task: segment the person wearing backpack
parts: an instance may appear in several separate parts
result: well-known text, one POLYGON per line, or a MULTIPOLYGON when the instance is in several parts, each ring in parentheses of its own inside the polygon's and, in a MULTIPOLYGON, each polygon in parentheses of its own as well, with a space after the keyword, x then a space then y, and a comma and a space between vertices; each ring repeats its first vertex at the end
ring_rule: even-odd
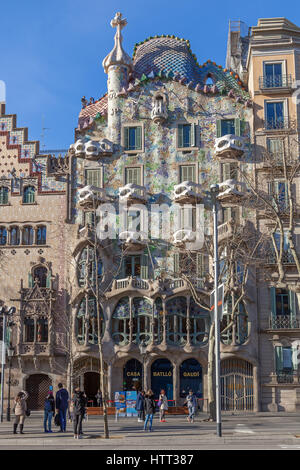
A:
POLYGON ((87 403, 87 399, 84 393, 79 389, 81 388, 76 388, 75 391, 73 399, 73 419, 74 435, 74 439, 81 439, 82 437, 82 422, 85 415, 87 403))
POLYGON ((55 412, 55 401, 52 393, 50 391, 46 398, 44 404, 44 432, 47 433, 52 433, 51 427, 52 421, 53 416, 55 412), (47 422, 48 424, 48 430, 47 427, 47 422))

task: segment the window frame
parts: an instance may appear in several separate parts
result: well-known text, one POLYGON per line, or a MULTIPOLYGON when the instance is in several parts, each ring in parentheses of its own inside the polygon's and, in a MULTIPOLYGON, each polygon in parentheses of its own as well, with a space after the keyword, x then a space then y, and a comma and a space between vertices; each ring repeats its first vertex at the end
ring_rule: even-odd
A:
POLYGON ((127 154, 132 154, 143 153, 144 151, 144 124, 143 122, 135 121, 136 122, 128 123, 124 123, 121 130, 121 146, 123 147, 123 151, 127 154), (126 139, 125 137, 126 129, 132 128, 136 128, 138 127, 142 128, 141 129, 141 148, 132 149, 126 148, 126 139))
MULTIPOLYGON (((193 122, 179 121, 176 126, 176 149, 179 151, 190 151, 195 150, 198 148, 197 143, 197 123, 193 122), (180 146, 179 143, 179 127, 182 126, 190 126, 191 130, 190 137, 190 145, 188 146, 180 146)), ((183 140, 182 143, 184 143, 183 140)))

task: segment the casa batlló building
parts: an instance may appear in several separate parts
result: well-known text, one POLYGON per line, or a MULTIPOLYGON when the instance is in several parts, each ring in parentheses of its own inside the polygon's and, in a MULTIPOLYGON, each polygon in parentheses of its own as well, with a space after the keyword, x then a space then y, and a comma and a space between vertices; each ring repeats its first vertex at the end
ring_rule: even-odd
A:
MULTIPOLYGON (((156 396, 163 387, 169 399, 180 405, 191 387, 207 407, 209 344, 211 321, 210 312, 198 304, 206 303, 211 289, 212 259, 204 244, 191 251, 199 225, 198 206, 204 207, 201 222, 209 233, 211 222, 208 193, 211 184, 227 182, 221 186, 218 236, 222 254, 233 235, 233 222, 247 231, 247 223, 260 229, 267 219, 237 203, 244 190, 236 180, 238 172, 262 182, 267 181, 260 157, 263 148, 278 152, 283 138, 298 137, 297 105, 293 104, 291 83, 300 74, 297 47, 300 29, 285 19, 259 20, 258 26, 244 32, 240 22, 230 24, 226 69, 211 61, 199 65, 188 40, 172 36, 154 36, 136 44, 132 58, 122 48, 122 31, 128 22, 118 12, 110 24, 116 30, 114 47, 102 62, 107 77, 107 93, 97 100, 83 98, 74 141, 65 157, 59 158, 39 154, 38 142, 27 142, 27 130, 16 128, 16 116, 6 115, 2 104, 0 118, 0 237, 2 270, 0 298, 8 305, 16 305, 17 311, 9 336, 14 349, 11 386, 13 395, 21 388, 28 390, 30 409, 40 409, 50 384, 56 388, 59 382, 82 386, 92 402, 99 386, 99 362, 98 339, 100 332, 105 366, 105 377, 109 399, 113 399, 114 391, 152 388, 156 396), (156 206, 170 209, 171 231, 164 234, 161 219, 152 211, 156 206), (281 126, 288 116, 296 123, 292 129, 281 126), (99 237, 99 229, 110 233, 109 237, 99 237), (115 216, 113 231, 110 216, 115 216)), ((252 267, 237 319, 230 325, 230 302, 226 301, 222 327, 229 325, 222 335, 221 355, 222 405, 224 410, 268 411, 297 409, 299 388, 295 344, 299 336, 296 271, 290 262, 287 274, 280 285, 261 279, 262 267, 252 267)))

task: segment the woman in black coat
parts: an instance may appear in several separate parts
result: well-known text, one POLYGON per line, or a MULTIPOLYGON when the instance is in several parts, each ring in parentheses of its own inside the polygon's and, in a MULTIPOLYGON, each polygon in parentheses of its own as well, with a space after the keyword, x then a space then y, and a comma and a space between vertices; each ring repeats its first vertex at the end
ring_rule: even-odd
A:
POLYGON ((152 431, 152 424, 153 418, 155 411, 156 406, 153 393, 152 390, 148 390, 147 394, 145 395, 144 406, 146 417, 146 419, 144 425, 144 431, 146 431, 148 422, 149 422, 149 431, 152 431))

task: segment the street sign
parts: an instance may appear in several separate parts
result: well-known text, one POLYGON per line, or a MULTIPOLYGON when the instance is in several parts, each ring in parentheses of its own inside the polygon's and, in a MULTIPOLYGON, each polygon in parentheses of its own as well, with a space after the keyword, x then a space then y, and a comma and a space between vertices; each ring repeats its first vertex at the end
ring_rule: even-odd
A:
MULTIPOLYGON (((224 285, 222 284, 218 286, 218 318, 220 322, 222 319, 223 313, 224 293, 224 285)), ((214 315, 215 301, 214 296, 215 290, 213 290, 210 295, 210 311, 212 322, 214 319, 214 315)))

